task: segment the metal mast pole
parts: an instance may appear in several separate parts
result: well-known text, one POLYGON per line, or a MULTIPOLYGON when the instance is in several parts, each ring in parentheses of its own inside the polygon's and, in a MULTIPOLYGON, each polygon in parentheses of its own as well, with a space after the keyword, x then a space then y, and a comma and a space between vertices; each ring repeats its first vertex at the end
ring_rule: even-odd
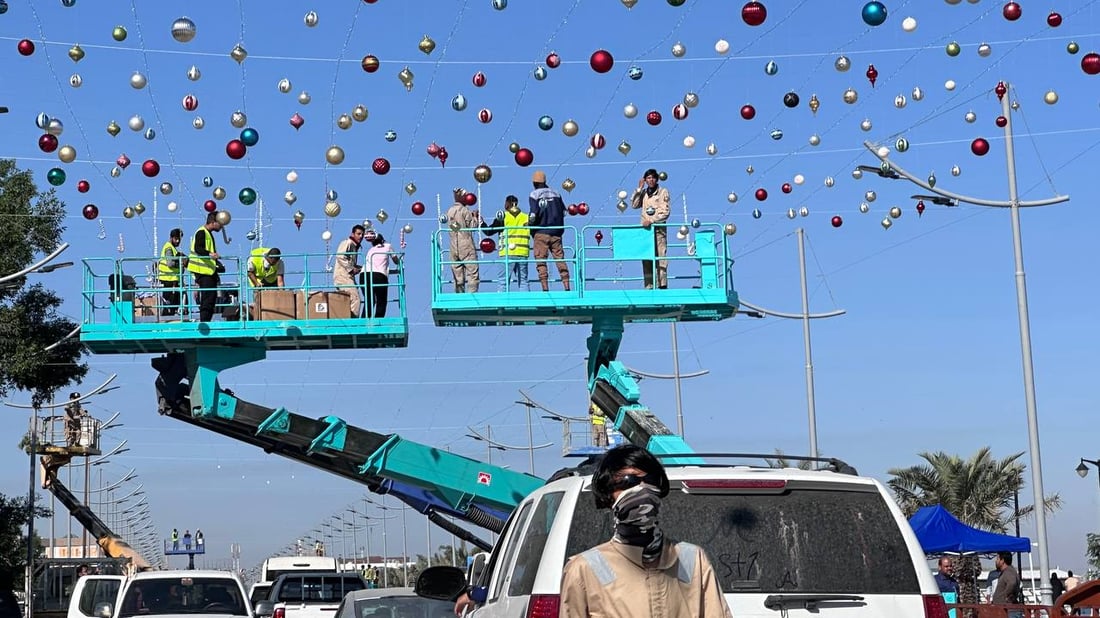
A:
POLYGON ((676 402, 677 431, 682 439, 684 436, 684 423, 681 388, 681 378, 679 366, 678 341, 676 322, 671 322, 671 337, 673 356, 673 374, 676 402))
POLYGON ((796 233, 798 242, 802 308, 802 317, 805 357, 806 361, 805 370, 810 457, 818 457, 815 393, 811 345, 809 303, 805 251, 804 228, 797 228, 796 233))
POLYGON ((33 587, 33 574, 35 523, 35 452, 37 448, 37 432, 38 406, 34 405, 32 409, 30 428, 29 455, 29 485, 28 492, 27 525, 28 532, 27 536, 25 598, 26 618, 32 618, 34 602, 33 587))

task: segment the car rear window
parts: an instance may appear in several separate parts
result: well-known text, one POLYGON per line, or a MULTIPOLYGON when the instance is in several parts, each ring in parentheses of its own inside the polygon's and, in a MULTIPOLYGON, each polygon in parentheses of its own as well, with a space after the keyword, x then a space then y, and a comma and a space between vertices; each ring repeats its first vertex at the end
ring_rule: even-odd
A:
POLYGON ((276 602, 306 602, 339 603, 348 592, 365 589, 363 581, 358 576, 340 576, 336 575, 328 576, 313 575, 295 576, 286 575, 279 589, 276 602))
POLYGON ((339 618, 454 618, 454 603, 450 602, 421 598, 414 596, 390 596, 353 601, 354 614, 350 616, 343 615, 339 618))
POLYGON ((236 580, 227 578, 195 577, 174 577, 133 580, 124 597, 119 617, 173 614, 211 614, 247 616, 249 612, 236 580))
MULTIPOLYGON (((889 508, 878 492, 828 489, 790 489, 781 494, 688 494, 675 490, 664 500, 659 519, 662 530, 671 539, 690 542, 704 548, 711 560, 724 593, 836 593, 859 594, 920 594, 919 582, 907 545, 889 508)), ((565 555, 572 556, 609 539, 614 525, 609 510, 596 511, 590 492, 583 492, 576 506, 565 555)))

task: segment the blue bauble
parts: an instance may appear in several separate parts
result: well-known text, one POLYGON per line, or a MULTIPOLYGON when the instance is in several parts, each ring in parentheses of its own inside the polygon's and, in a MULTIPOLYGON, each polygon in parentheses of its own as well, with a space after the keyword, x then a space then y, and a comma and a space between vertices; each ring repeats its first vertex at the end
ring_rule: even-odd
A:
POLYGON ((877 0, 873 0, 865 5, 862 10, 862 17, 864 22, 870 26, 878 26, 884 23, 887 18, 887 10, 884 4, 877 0))
POLYGON ((240 139, 246 146, 250 147, 254 146, 258 143, 259 137, 258 131, 253 128, 244 128, 240 134, 240 139))
POLYGON ((539 128, 545 131, 549 131, 554 126, 554 122, 552 118, 548 115, 544 115, 539 118, 538 123, 539 128))
POLYGON ((384 139, 388 142, 394 142, 397 138, 397 133, 392 130, 387 130, 384 135, 384 139))
POLYGON ((636 66, 632 66, 628 71, 628 77, 632 80, 636 81, 641 79, 643 75, 643 72, 641 68, 636 66))
POLYGON ((494 9, 498 10, 504 10, 507 6, 508 3, 507 0, 493 0, 492 5, 494 9))
POLYGON ((3 14, 7 12, 9 7, 8 4, 9 3, 5 0, 0 0, 0 14, 3 14))

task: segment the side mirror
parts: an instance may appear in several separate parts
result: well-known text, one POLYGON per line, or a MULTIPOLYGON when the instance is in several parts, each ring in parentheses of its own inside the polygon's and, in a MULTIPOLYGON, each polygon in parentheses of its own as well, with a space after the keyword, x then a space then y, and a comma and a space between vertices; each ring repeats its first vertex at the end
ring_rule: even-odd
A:
POLYGON ((261 601, 256 603, 254 609, 254 614, 261 617, 272 616, 274 613, 274 602, 270 601, 261 601))
POLYGON ((98 618, 112 618, 113 612, 113 608, 111 603, 101 603, 94 606, 94 615, 98 618))
POLYGON ((456 567, 444 566, 434 566, 426 569, 417 577, 414 588, 415 594, 421 597, 435 600, 448 601, 454 601, 466 589, 467 585, 465 574, 463 570, 456 567))

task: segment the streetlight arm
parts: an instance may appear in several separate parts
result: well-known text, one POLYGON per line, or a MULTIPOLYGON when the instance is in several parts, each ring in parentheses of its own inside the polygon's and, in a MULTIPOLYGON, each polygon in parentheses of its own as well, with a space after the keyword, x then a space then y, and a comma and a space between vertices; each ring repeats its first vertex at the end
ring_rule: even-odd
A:
POLYGON ((105 391, 107 386, 117 378, 117 374, 111 374, 106 381, 88 393, 74 399, 70 399, 58 404, 34 406, 33 404, 22 404, 11 402, 4 402, 6 406, 22 409, 52 409, 61 408, 75 402, 82 402, 95 395, 105 391))
MULTIPOLYGON (((931 186, 929 183, 913 175, 889 160, 888 156, 880 153, 877 146, 869 141, 864 141, 864 146, 881 161, 890 165, 890 168, 902 177, 930 192, 951 199, 980 206, 1004 208, 1009 208, 1013 205, 1011 201, 999 201, 965 196, 931 186)), ((1058 195, 1043 200, 1027 201, 1017 201, 1016 205, 1020 207, 1031 207, 1046 206, 1069 201, 1070 197, 1066 195, 1058 195)), ((741 300, 741 304, 749 305, 741 300)))
POLYGON ((0 277, 0 285, 19 278, 42 268, 57 257, 69 247, 69 243, 65 242, 58 246, 54 251, 38 262, 22 270, 12 274, 0 277))
POLYGON ((479 434, 476 430, 468 426, 468 430, 473 434, 470 436, 477 440, 483 441, 495 448, 503 450, 519 450, 540 449, 547 448, 553 445, 552 443, 547 443, 539 445, 525 446, 513 446, 497 442, 479 434))
POLYGON ((809 314, 805 316, 801 314, 782 312, 754 305, 742 299, 738 299, 740 304, 762 314, 774 317, 788 319, 798 319, 800 320, 804 318, 815 319, 835 317, 846 314, 846 310, 842 309, 833 310, 829 312, 809 314))

